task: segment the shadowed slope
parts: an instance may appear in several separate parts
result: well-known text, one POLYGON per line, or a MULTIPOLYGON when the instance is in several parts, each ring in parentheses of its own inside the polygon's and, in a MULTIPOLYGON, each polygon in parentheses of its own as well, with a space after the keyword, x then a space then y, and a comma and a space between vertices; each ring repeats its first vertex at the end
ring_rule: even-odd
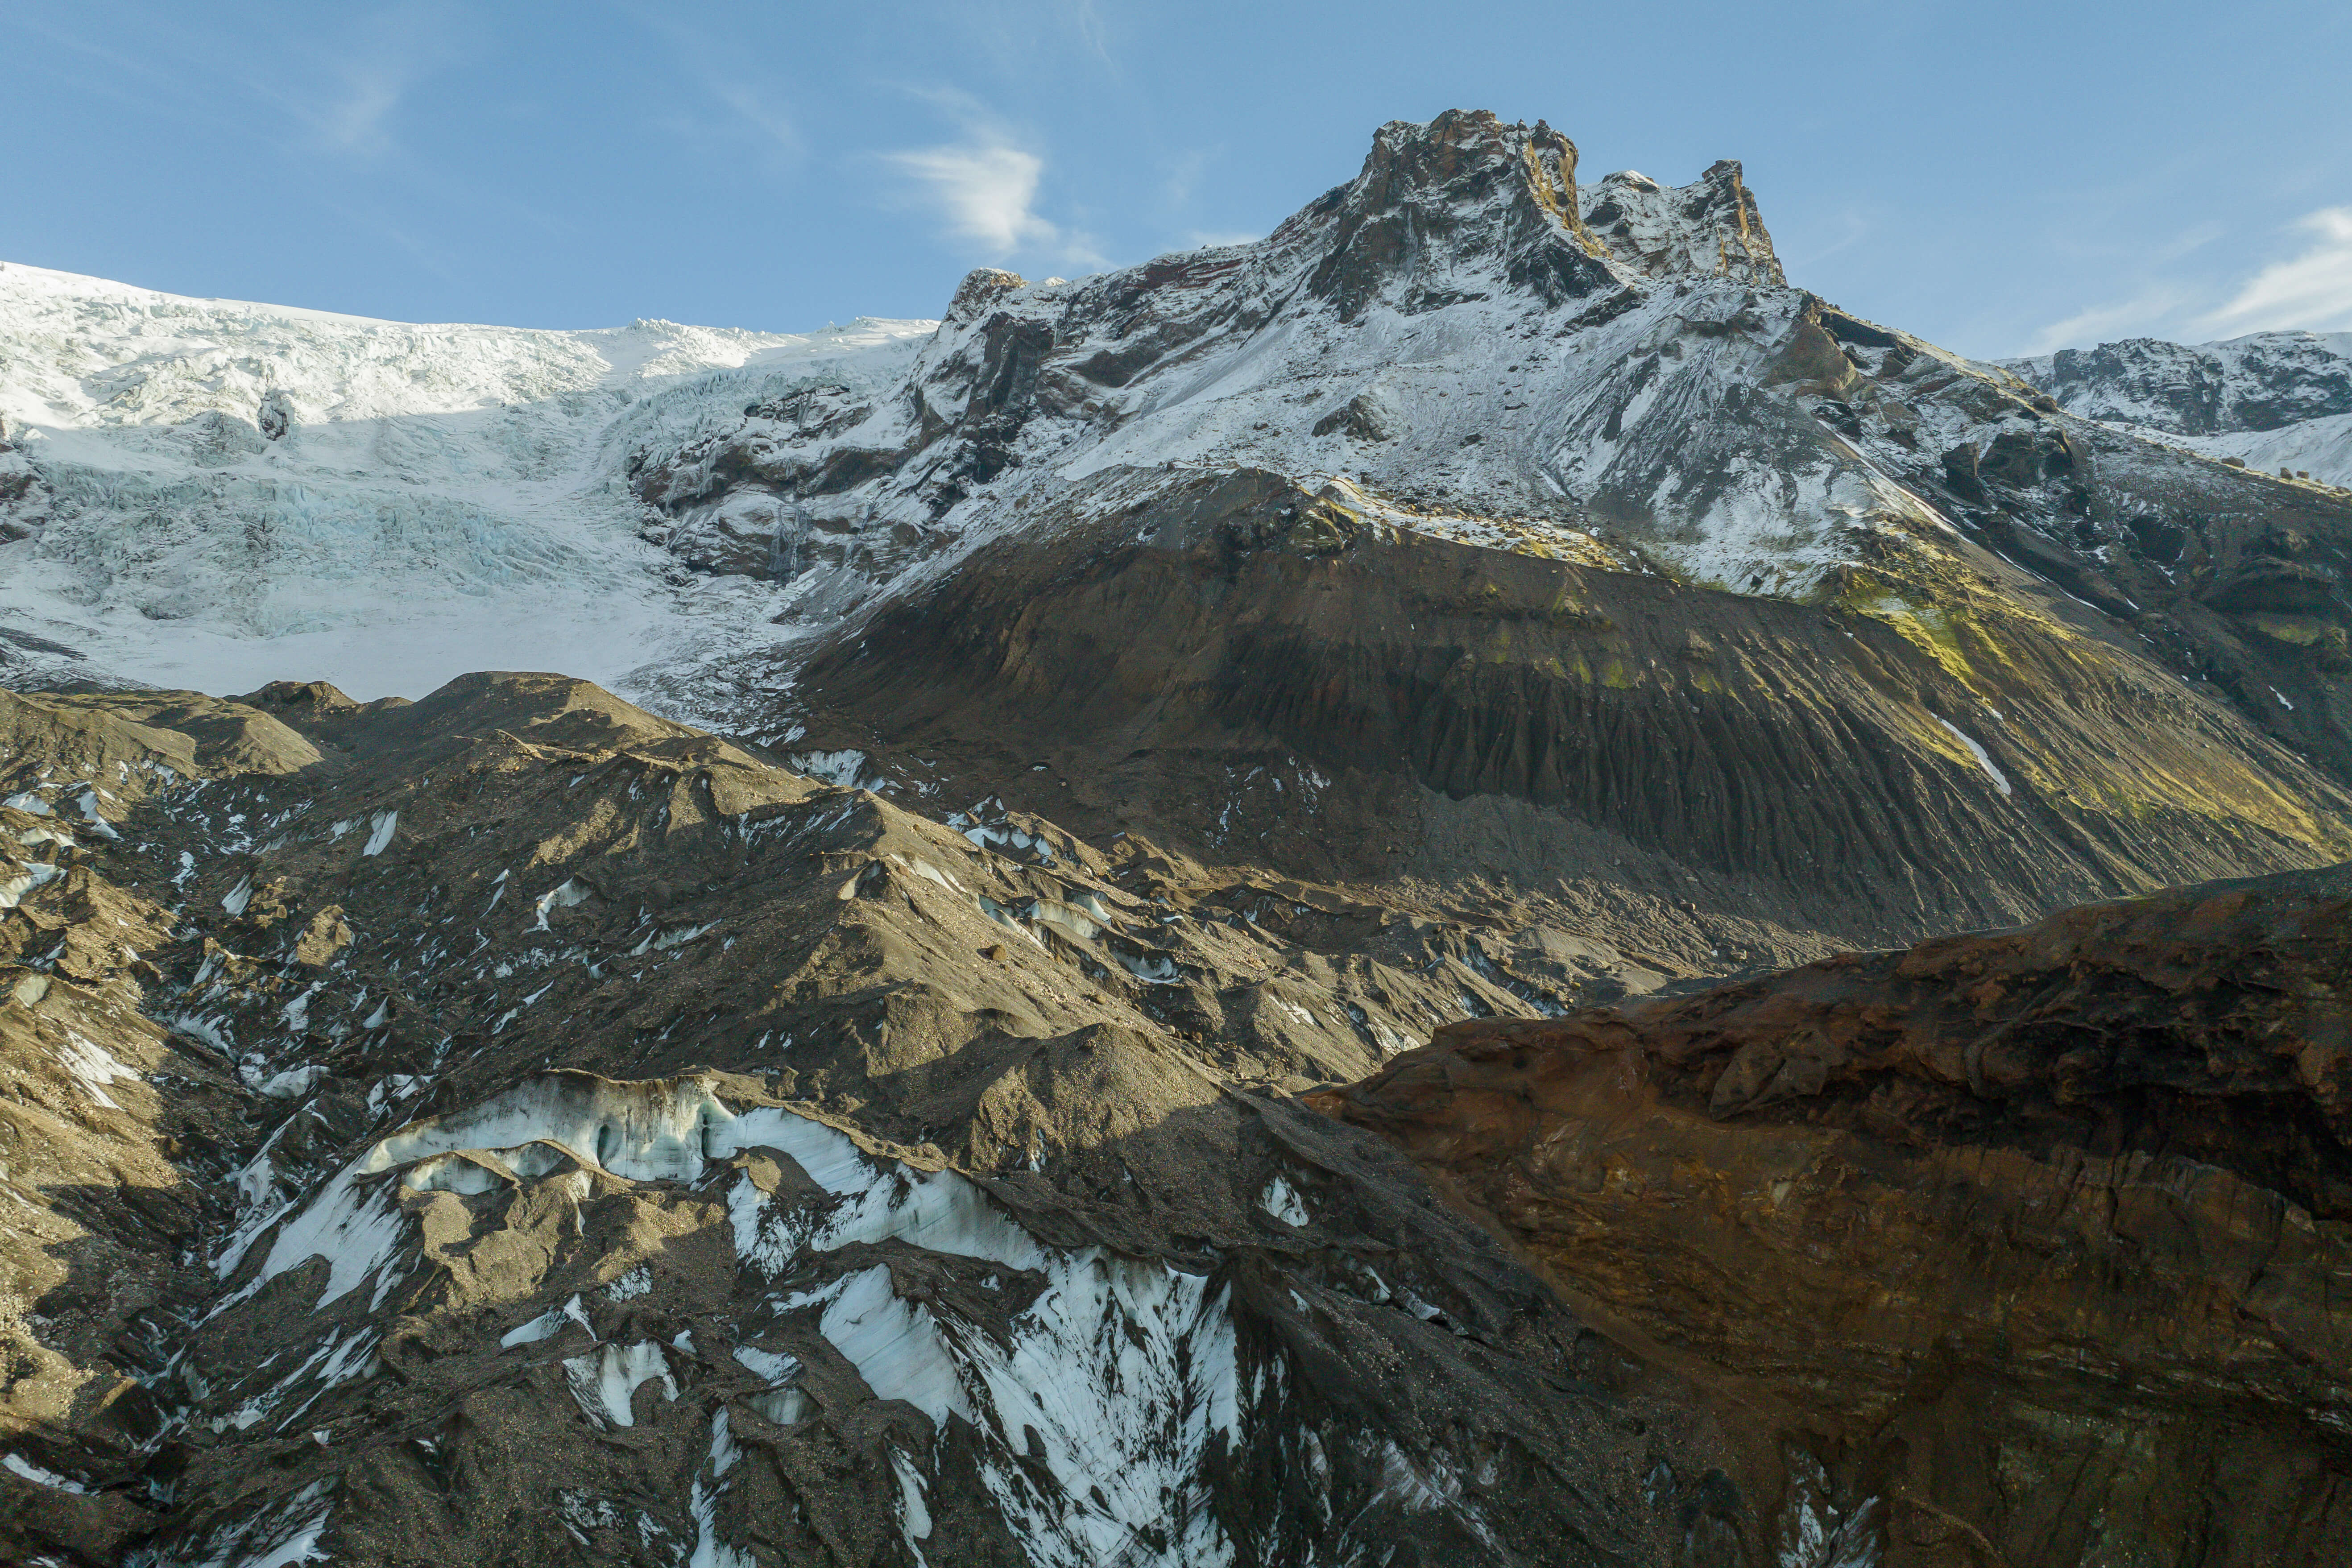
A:
POLYGON ((2020 931, 1932 941, 1906 952, 1842 956, 1763 981, 1553 1021, 1468 1021, 1354 1088, 1312 1097, 1329 1115, 1383 1132, 1589 1308, 1608 1311, 1690 1373, 1811 1439, 1811 1452, 1891 1507, 1890 1565, 2131 1561, 2236 1565, 2329 1563, 2352 1525, 2344 1412, 2352 1395, 2352 873, 2339 868, 2072 910, 2020 931))

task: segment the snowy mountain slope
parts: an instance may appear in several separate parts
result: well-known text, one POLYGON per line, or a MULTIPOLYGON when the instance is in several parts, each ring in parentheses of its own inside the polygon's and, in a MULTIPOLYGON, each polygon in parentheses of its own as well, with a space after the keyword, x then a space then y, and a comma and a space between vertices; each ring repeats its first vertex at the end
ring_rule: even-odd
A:
POLYGON ((761 613, 738 592, 699 593, 635 536, 636 507, 622 485, 626 452, 651 439, 681 439, 738 417, 744 404, 812 379, 862 385, 891 375, 929 323, 870 321, 796 337, 641 321, 622 329, 572 332, 392 323, 236 301, 195 300, 13 264, 0 269, 0 414, 9 450, 0 459, 0 628, 83 654, 52 660, 58 671, 218 689, 256 684, 289 668, 328 670, 369 695, 419 690, 482 665, 562 663, 618 679, 677 639, 713 637, 761 613))
POLYGON ((2352 489, 2352 411, 2314 417, 2269 430, 2252 430, 2180 439, 2182 444, 2212 456, 2241 460, 2252 468, 2266 472, 2287 470, 2336 489, 2352 489))
POLYGON ((1091 279, 1029 284, 1005 272, 973 273, 895 390, 752 408, 737 427, 681 447, 648 447, 634 482, 682 557, 705 569, 809 573, 807 606, 822 621, 876 590, 908 592, 1006 529, 1045 528, 1077 482, 1111 472, 1263 468, 1315 487, 1336 477, 1367 501, 1448 533, 1508 534, 1519 548, 1659 571, 1693 584, 1809 602, 1842 593, 1857 571, 1930 598, 1957 572, 2063 620, 2085 602, 2110 616, 2136 615, 2109 556, 2136 550, 2126 521, 2300 504, 2296 498, 2226 475, 2195 453, 2068 416, 2024 380, 1849 315, 1786 281, 1737 164, 1724 162, 1680 190, 1627 174, 1578 185, 1573 146, 1551 130, 1454 113, 1381 130, 1362 171, 1253 245, 1177 255, 1091 279))
MULTIPOLYGON (((1072 282, 974 272, 895 388, 841 390, 752 406, 734 427, 632 460, 653 533, 696 568, 779 580, 817 638, 783 661, 705 662, 660 700, 721 691, 733 725, 838 749, 903 745, 899 769, 987 735, 992 759, 956 787, 1015 791, 1050 734, 1070 774, 1103 780, 1141 757, 1100 826, 1193 815, 1192 853, 1228 844, 1228 748, 1337 777, 1372 823, 1412 806, 1395 774, 1453 799, 1501 795, 1566 814, 1534 864, 1612 873, 1580 831, 1623 833, 1693 877, 1771 878, 1756 905, 1724 889, 1723 916, 1798 906, 1833 881, 1852 885, 1807 922, 1884 942, 1959 923, 2001 923, 2103 889, 2337 857, 2352 716, 2336 684, 2352 662, 2352 500, 2065 413, 2046 392, 1788 286, 1734 163, 1676 191, 1627 174, 1580 186, 1572 145, 1550 129, 1455 113, 1381 128, 1360 172, 1252 245, 1192 252, 1072 282), (1823 836, 1873 821, 1885 855, 1816 870, 1823 836), (1410 546, 1436 537, 1550 560, 1538 572, 1410 546), (1286 551, 1319 583, 1312 600, 1256 555, 1286 551), (1674 585, 1673 637, 1654 637, 1655 580, 1674 585), (1982 795, 1965 808, 1929 799, 1927 778, 1982 795), (2010 876, 1975 841, 2031 847, 2010 876), (1767 634, 1749 600, 1801 611, 1767 634), (1834 627, 1801 674, 1784 657, 1834 627), (1895 637, 1902 674, 1860 646, 1895 637), (1724 800, 1755 804, 1734 833, 1718 815, 1724 800)), ((1298 846, 1286 874, 1375 873, 1382 848, 1323 850, 1329 829, 1296 800, 1271 814, 1298 846)), ((1521 855, 1528 840, 1500 832, 1491 853, 1521 855)))
POLYGON ((1940 529, 1935 510, 1789 400, 1756 401, 1754 388, 1850 374, 1809 317, 1811 298, 1786 287, 1737 164, 1718 163, 1693 186, 1669 191, 1635 174, 1577 186, 1574 148, 1557 133, 1467 114, 1382 129, 1362 175, 1301 211, 1261 244, 1176 256, 1089 279, 1028 285, 1006 273, 974 273, 895 396, 833 409, 820 422, 772 413, 696 450, 653 455, 638 488, 693 540, 748 489, 788 497, 802 508, 801 527, 901 526, 983 535, 1068 483, 1115 468, 1256 467, 1299 476, 1345 475, 1370 493, 1447 512, 1526 519, 1535 536, 1580 552, 1595 531, 1619 533, 1696 580, 1801 595, 1876 533, 1940 529))
MULTIPOLYGON (((1580 184, 1573 144, 1553 130, 1454 112, 1380 129, 1361 170, 1255 244, 1191 252, 1072 282, 974 272, 937 324, 874 322, 795 340, 646 324, 600 334, 401 326, 186 300, 10 268, 10 407, 20 411, 1 600, 18 666, 234 689, 289 670, 332 673, 361 694, 417 689, 469 665, 561 666, 600 677, 679 717, 782 739, 818 717, 794 693, 812 658, 845 690, 881 691, 835 657, 890 616, 908 636, 946 594, 986 618, 1014 608, 963 576, 1026 578, 1119 519, 1185 514, 1205 477, 1261 474, 1329 509, 1333 550, 1359 534, 1452 541, 1590 569, 1596 637, 1635 577, 1871 621, 1938 671, 1880 713, 1885 673, 1858 654, 1822 674, 1842 714, 1820 734, 1853 775, 1837 810, 1896 812, 1903 895, 1879 908, 1880 872, 1858 868, 1857 903, 1815 922, 1893 938, 1955 919, 2020 918, 2061 898, 2333 854, 2336 805, 2298 756, 2352 777, 2352 713, 2330 695, 2351 622, 2352 509, 2326 495, 2072 415, 2019 377, 1852 316, 1786 281, 1753 196, 1727 161, 1678 189, 1629 173, 1580 184), (1861 760, 1889 750, 1958 788, 2002 782, 1986 811, 2036 818, 1985 831, 2048 847, 2021 883, 1994 891, 1950 885, 1939 843, 1953 813, 1861 760), (2125 826, 2176 812, 2185 838, 2125 826)), ((1814 829, 1777 807, 1770 855, 1706 831, 1681 802, 1630 802, 1591 774, 1569 792, 1597 825, 1737 878, 1770 860, 1798 881, 1722 906, 1744 920, 1806 890, 1814 829)), ((1436 760, 1450 742, 1414 740, 1422 780, 1517 778, 1545 800, 1555 788, 1484 711, 1463 721, 1500 753, 1436 760)), ((1637 690, 1628 644, 1585 649, 1527 678, 1637 690)), ((1786 790, 1744 771, 1794 719, 1746 715, 1724 788, 1786 790)), ((1283 745, 1304 744, 1321 697, 1264 692, 1283 745)), ((898 717, 843 711, 823 749, 869 751, 898 717)), ((1702 645, 1752 616, 1696 597, 1678 614, 1702 645)), ((1611 718, 1563 687, 1589 724, 1544 745, 1612 747, 1611 718)), ((1013 627, 931 627, 964 648, 1008 647, 1013 627)), ((1780 653, 1738 667, 1769 688, 1780 653)))
POLYGON ((2265 472, 2287 469, 2331 485, 2352 485, 2352 334, 2275 331, 2195 347, 2141 338, 2002 363, 2077 416, 2145 432, 2216 458, 2234 458, 2265 472))
POLYGON ((2198 437, 2279 428, 2308 419, 2352 412, 2352 332, 2269 331, 2195 346, 2148 339, 2134 339, 2001 363, 2083 417, 2144 426, 2176 435, 2198 437))
MULTIPOLYGON (((2211 477, 2175 459, 2191 447, 2271 468, 2332 461, 2333 426, 2193 436, 2189 425, 2280 417, 2327 405, 2339 342, 2274 333, 2219 351, 2135 350, 2129 391, 2076 411, 2177 427, 2159 448, 2122 431, 2111 462, 2093 451, 2111 426, 2062 430, 2022 382, 1842 314, 1788 284, 1735 163, 1675 189, 1627 172, 1580 185, 1573 146, 1556 132, 1454 114, 1382 129, 1364 169, 1255 245, 1194 252, 1071 283, 974 273, 940 324, 871 321, 798 338, 647 323, 591 333, 401 325, 272 307, 193 300, 23 267, 0 268, 0 416, 15 437, 0 457, 0 618, 18 668, 235 689, 292 668, 333 674, 353 691, 420 690, 468 665, 554 663, 646 692, 644 672, 772 642, 778 614, 820 631, 877 592, 916 591, 979 542, 1068 502, 1073 483, 1108 472, 1251 467, 1349 486, 1362 503, 1431 531, 1800 600, 1896 559, 1933 574, 1980 545, 2069 599, 2116 613, 2136 601, 2075 536, 2082 466, 2145 481, 2080 503, 2119 519, 2172 509, 2211 477), (1988 535, 1970 521, 1986 459, 2038 490, 1988 535)), ((2027 382, 2099 379, 2081 355, 2011 366, 2027 382)))

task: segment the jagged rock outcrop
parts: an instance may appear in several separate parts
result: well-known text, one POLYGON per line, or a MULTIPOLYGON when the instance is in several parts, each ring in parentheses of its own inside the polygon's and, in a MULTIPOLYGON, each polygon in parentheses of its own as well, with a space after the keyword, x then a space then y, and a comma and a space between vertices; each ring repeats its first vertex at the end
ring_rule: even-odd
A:
POLYGON ((1787 283, 1754 197, 1745 185, 1739 163, 1727 159, 1711 165, 1694 185, 1673 190, 1631 170, 1607 175, 1585 195, 1579 211, 1585 226, 1620 262, 1647 277, 1719 276, 1777 288, 1787 283))
MULTIPOLYGON (((1507 412, 1570 355, 1543 337, 1581 337, 1646 304, 1659 289, 1784 283, 1755 201, 1727 161, 1680 191, 1633 175, 1612 175, 1594 192, 1579 188, 1574 144, 1549 127, 1506 124, 1488 113, 1451 112, 1428 123, 1383 126, 1358 176, 1300 210, 1261 243, 1174 256, 1085 280, 1031 284, 991 268, 969 278, 899 393, 817 432, 790 427, 765 409, 684 449, 647 455, 635 482, 648 502, 690 527, 743 479, 835 516, 965 533, 1015 496, 982 492, 1038 452, 1067 465, 1073 443, 1108 448, 1080 468, 1113 462, 1254 461, 1294 474, 1346 463, 1349 447, 1328 439, 1300 451, 1300 437, 1404 438, 1364 473, 1381 483, 1410 472, 1451 487, 1468 478, 1483 504, 1510 501, 1573 519, 1588 487, 1570 483, 1556 455, 1528 451, 1519 430, 1546 417, 1495 418, 1496 394, 1507 412), (1234 395, 1205 371, 1248 350, 1263 339, 1286 364, 1234 395), (1509 439, 1484 475, 1432 475, 1433 458, 1454 468, 1483 431, 1509 439), (1349 390, 1335 400, 1268 395, 1266 386, 1318 383, 1349 390), (1457 392, 1476 403, 1451 411, 1436 405, 1457 392), (1426 345, 1400 353, 1399 330, 1426 345), (1410 367, 1442 357, 1443 376, 1410 367), (1587 225, 1586 209, 1600 214, 1606 236, 1587 225)), ((1591 401, 1594 389, 1562 386, 1545 402, 1591 401)), ((1775 336, 1771 308, 1740 326, 1775 336)), ((1740 295, 1718 314, 1731 318, 1751 300, 1740 295)))
POLYGON ((1317 256, 1304 280, 1307 295, 1330 305, 1342 323, 1357 322, 1376 303, 1409 316, 1485 297, 1475 286, 1496 275, 1554 307, 1616 289, 1617 279, 1580 216, 1575 146, 1546 124, 1506 126, 1491 114, 1448 111, 1426 125, 1395 121, 1379 131, 1360 176, 1302 210, 1269 237, 1269 248, 1310 248, 1317 256))
POLYGON ((1820 1468, 1885 1521, 1887 1564, 2324 1563, 2352 1530, 2343 1414, 2352 1397, 2352 1043, 2346 978, 2352 955, 2352 875, 2342 868, 2073 910, 2019 931, 1936 940, 1906 952, 1843 955, 1764 981, 1551 1021, 1469 1021, 1357 1086, 1312 1097, 1327 1113, 1388 1136, 1586 1308, 1599 1310, 1785 1443, 1787 1485, 1820 1468))
POLYGON ((2352 414, 2352 334, 2283 331, 2253 334, 2224 342, 2190 346, 2148 339, 2132 339, 2008 363, 2020 375, 2084 418, 2140 426, 2174 435, 2195 437, 2271 430, 2319 417, 2352 414))
POLYGON ((2008 368, 2049 394, 2071 413, 2169 439, 2222 461, 2344 495, 2352 483, 2352 334, 2277 331, 2192 347, 2150 340, 2131 340, 2006 363, 2008 368))

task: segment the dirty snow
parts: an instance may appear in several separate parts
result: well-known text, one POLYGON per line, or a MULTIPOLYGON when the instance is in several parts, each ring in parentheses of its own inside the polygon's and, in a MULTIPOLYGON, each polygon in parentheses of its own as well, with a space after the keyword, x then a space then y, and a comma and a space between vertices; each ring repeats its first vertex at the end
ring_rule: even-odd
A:
POLYGON ((14 1452, 0 1455, 0 1465, 23 1478, 45 1488, 82 1494, 87 1489, 80 1483, 28 1461, 14 1452))
POLYGON ((67 1043, 57 1051, 60 1061, 100 1105, 113 1110, 121 1108, 105 1091, 107 1085, 126 1079, 136 1080, 141 1075, 101 1046, 69 1029, 67 1043))
POLYGON ((1312 1215, 1304 1201, 1286 1178, 1277 1175, 1270 1181, 1257 1201, 1261 1209, 1289 1226, 1306 1226, 1312 1215))
POLYGON ((398 813, 394 811, 375 813, 372 820, 372 832, 362 850, 363 858, 379 856, 389 845, 397 827, 398 813))
POLYGON ((1948 721, 1938 716, 1936 721, 1965 748, 2005 798, 2012 795, 2011 784, 1980 743, 1948 721))
POLYGON ((640 1341, 627 1345, 607 1344, 588 1355, 568 1359, 563 1363, 572 1392, 584 1412, 622 1427, 634 1426, 633 1396, 637 1386, 658 1378, 666 1399, 674 1403, 679 1393, 662 1346, 654 1341, 640 1341))

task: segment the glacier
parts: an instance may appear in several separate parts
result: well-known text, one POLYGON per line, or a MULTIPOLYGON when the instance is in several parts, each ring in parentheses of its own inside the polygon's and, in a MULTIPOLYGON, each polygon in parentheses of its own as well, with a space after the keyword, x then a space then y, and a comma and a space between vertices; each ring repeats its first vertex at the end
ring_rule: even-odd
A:
POLYGON ((593 331, 405 324, 280 306, 186 298, 10 262, 0 266, 0 655, 37 679, 98 679, 218 691, 249 689, 295 670, 364 698, 421 695, 457 674, 485 668, 567 668, 626 689, 632 670, 679 645, 767 638, 773 588, 694 575, 643 539, 625 467, 632 451, 732 425, 746 405, 814 384, 864 387, 894 382, 935 323, 864 319, 803 335, 701 328, 653 320, 593 331))

